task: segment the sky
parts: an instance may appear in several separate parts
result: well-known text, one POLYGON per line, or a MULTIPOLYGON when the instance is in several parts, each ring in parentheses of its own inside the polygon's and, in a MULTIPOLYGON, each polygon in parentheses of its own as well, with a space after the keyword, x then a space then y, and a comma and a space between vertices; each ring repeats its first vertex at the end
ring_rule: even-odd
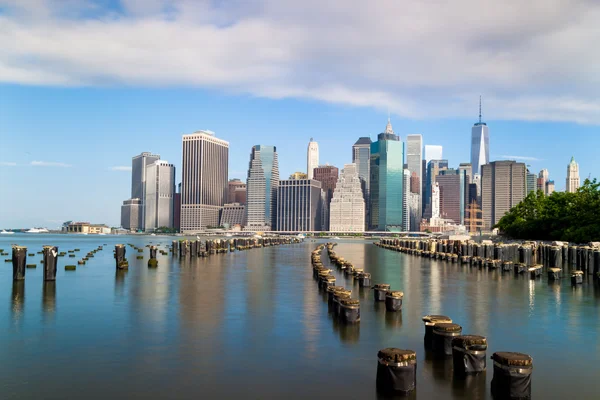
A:
POLYGON ((361 1, 306 0, 302 2, 238 0, 223 2, 204 0, 0 0, 0 229, 39 226, 55 228, 68 219, 119 226, 121 202, 130 197, 131 157, 147 150, 176 165, 180 177, 181 135, 206 128, 230 143, 230 177, 245 179, 252 144, 277 145, 282 177, 306 169, 306 147, 311 136, 320 144, 321 162, 339 166, 351 162, 351 146, 359 136, 377 137, 390 117, 395 132, 404 140, 407 134, 422 133, 425 144, 442 145, 451 167, 469 161, 471 126, 477 121, 479 96, 483 96, 483 118, 490 128, 490 159, 511 159, 526 162, 535 173, 546 167, 558 190, 564 190, 567 165, 572 155, 580 164, 581 178, 600 176, 598 162, 600 110, 600 53, 592 50, 600 38, 600 3, 587 0, 478 1, 472 0, 414 2, 397 0, 361 1))

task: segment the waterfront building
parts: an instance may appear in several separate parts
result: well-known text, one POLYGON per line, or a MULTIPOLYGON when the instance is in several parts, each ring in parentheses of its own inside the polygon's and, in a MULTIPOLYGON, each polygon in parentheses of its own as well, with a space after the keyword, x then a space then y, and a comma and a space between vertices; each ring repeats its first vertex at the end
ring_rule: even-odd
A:
POLYGON ((365 216, 365 202, 362 187, 362 181, 359 175, 357 165, 353 163, 351 164, 345 164, 339 176, 330 205, 330 231, 335 232, 364 232, 365 228, 364 224, 365 216))
POLYGON ((427 219, 432 218, 431 209, 431 202, 432 186, 434 185, 436 176, 439 175, 439 172, 448 168, 448 160, 430 160, 427 166, 426 177, 425 176, 426 181, 423 204, 424 208, 423 213, 423 217, 427 219))
POLYGON ((321 217, 322 197, 321 182, 314 180, 305 179, 301 180, 283 180, 279 182, 277 197, 276 227, 278 231, 306 232, 311 231, 319 231, 321 227, 321 217))
MULTIPOLYGON (((422 200, 422 185, 421 183, 423 179, 422 173, 423 147, 423 142, 422 135, 418 134, 409 134, 406 139, 406 162, 408 171, 410 171, 410 176, 415 174, 418 180, 418 184, 407 186, 406 187, 410 187, 412 193, 417 193, 419 196, 420 209, 422 209, 422 204, 420 204, 422 200), (419 191, 414 192, 415 189, 419 191)), ((420 224, 419 220, 414 222, 420 224)), ((420 220, 420 216, 416 217, 420 220)))
MULTIPOLYGON (((135 230, 144 229, 145 219, 144 203, 145 195, 146 171, 146 167, 151 164, 160 159, 160 155, 154 154, 150 152, 143 152, 140 154, 132 157, 131 191, 131 198, 123 202, 123 205, 133 199, 140 199, 139 207, 136 207, 139 215, 135 218, 137 221, 135 230)), ((130 221, 131 219, 129 215, 121 215, 121 221, 130 221)), ((122 212, 125 212, 129 213, 132 209, 121 207, 122 212)))
POLYGON ((226 201, 228 194, 228 167, 229 145, 227 141, 217 138, 212 131, 199 131, 192 134, 183 135, 182 179, 181 200, 181 232, 191 233, 205 230, 207 226, 218 226, 220 211, 226 201))
POLYGON ((244 226, 245 210, 245 205, 238 203, 230 203, 223 206, 221 213, 220 221, 219 225, 225 227, 229 229, 236 226, 244 226))
POLYGON ((481 181, 482 189, 482 207, 485 229, 491 229, 508 212, 525 198, 526 194, 526 165, 523 163, 518 163, 514 161, 496 161, 482 166, 482 173, 481 181))
POLYGON ((255 145, 251 151, 247 182, 247 193, 245 229, 252 231, 267 231, 274 230, 276 214, 277 189, 279 184, 279 175, 278 156, 275 146, 255 145))
POLYGON ((528 168, 527 173, 526 181, 527 187, 527 194, 538 191, 537 190, 537 178, 535 174, 531 173, 530 172, 528 168))
POLYGON ((450 220, 459 225, 464 225, 464 215, 466 195, 466 170, 446 169, 439 172, 438 176, 434 177, 439 190, 440 214, 442 218, 450 220))
POLYGON ((372 141, 369 137, 360 137, 355 143, 352 148, 352 163, 356 164, 359 177, 361 180, 361 185, 365 202, 365 228, 367 228, 370 220, 369 202, 370 184, 370 149, 372 141))
POLYGON ((425 166, 432 160, 442 160, 443 158, 443 147, 440 145, 425 145, 424 148, 424 154, 425 166))
POLYGON ((329 207, 338 179, 339 170, 336 166, 326 165, 314 168, 314 179, 321 182, 323 201, 321 223, 322 221, 322 231, 329 231, 329 207))
POLYGON ((566 188, 566 192, 575 193, 580 186, 579 165, 575 160, 573 156, 567 168, 566 188))
POLYGON ((129 231, 137 232, 137 231, 142 229, 142 225, 140 220, 142 200, 135 198, 123 201, 121 208, 121 227, 129 231))
POLYGON ((402 229, 403 219, 403 187, 404 145, 393 131, 389 118, 384 132, 378 135, 378 141, 371 143, 370 177, 370 207, 371 229, 386 231, 398 231, 402 229))
POLYGON ((173 164, 170 164, 166 161, 158 160, 146 167, 145 199, 144 202, 145 216, 144 231, 151 232, 160 227, 173 228, 174 224, 174 205, 175 183, 175 168, 173 164))
POLYGON ((236 178, 228 180, 228 197, 227 201, 229 204, 233 203, 246 204, 246 183, 241 181, 241 180, 236 178))
POLYGON ((302 172, 295 172, 291 174, 288 179, 292 180, 307 179, 308 179, 308 175, 306 173, 302 172))
POLYGON ((481 98, 480 96, 479 113, 479 121, 472 126, 471 143, 471 162, 473 174, 480 174, 482 165, 489 163, 489 131, 485 122, 482 122, 481 107, 481 98))
POLYGON ((318 143, 311 138, 310 137, 310 141, 308 145, 307 152, 307 173, 308 179, 313 179, 314 175, 314 168, 317 168, 319 165, 319 150, 318 143))
POLYGON ((92 224, 88 222, 72 222, 67 225, 66 230, 67 233, 93 234, 111 234, 111 228, 104 224, 92 224))

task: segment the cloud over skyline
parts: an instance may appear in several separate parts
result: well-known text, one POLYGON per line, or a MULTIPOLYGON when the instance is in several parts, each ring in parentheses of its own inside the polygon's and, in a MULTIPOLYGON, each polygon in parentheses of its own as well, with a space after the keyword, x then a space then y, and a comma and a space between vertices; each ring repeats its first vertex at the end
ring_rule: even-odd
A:
POLYGON ((17 163, 13 162, 8 162, 2 161, 1 163, 0 161, 0 166, 17 166, 17 163))
POLYGON ((43 167, 60 167, 67 168, 72 167, 72 165, 60 162, 56 162, 38 161, 31 161, 30 165, 32 166, 43 167))
POLYGON ((0 47, 0 81, 30 85, 101 86, 193 86, 273 98, 301 98, 348 105, 373 107, 411 118, 433 118, 476 117, 479 93, 484 97, 484 118, 600 123, 600 102, 596 94, 600 89, 600 54, 590 50, 590 44, 600 40, 600 3, 583 0, 509 0, 505 2, 462 0, 450 3, 383 0, 373 3, 363 1, 309 0, 302 2, 283 2, 278 0, 215 2, 207 0, 122 0, 109 9, 94 1, 32 0, 28 1, 0 0, 5 12, 0 17, 0 47))
POLYGON ((540 159, 535 157, 527 156, 506 155, 501 155, 500 157, 503 159, 506 159, 520 161, 543 161, 540 159))

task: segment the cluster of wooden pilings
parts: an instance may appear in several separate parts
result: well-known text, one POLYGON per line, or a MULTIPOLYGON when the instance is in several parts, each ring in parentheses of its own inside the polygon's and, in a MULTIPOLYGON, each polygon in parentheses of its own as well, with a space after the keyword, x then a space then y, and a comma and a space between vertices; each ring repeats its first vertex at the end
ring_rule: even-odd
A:
POLYGON ((480 268, 497 269, 504 271, 512 271, 516 274, 528 273, 532 279, 540 278, 545 268, 551 281, 563 278, 563 269, 570 274, 573 285, 582 283, 584 275, 591 275, 600 280, 600 248, 589 246, 580 246, 558 242, 550 243, 527 242, 521 243, 494 243, 490 241, 479 243, 472 241, 446 240, 430 239, 426 240, 410 239, 381 239, 376 245, 383 248, 401 252, 412 255, 480 268))

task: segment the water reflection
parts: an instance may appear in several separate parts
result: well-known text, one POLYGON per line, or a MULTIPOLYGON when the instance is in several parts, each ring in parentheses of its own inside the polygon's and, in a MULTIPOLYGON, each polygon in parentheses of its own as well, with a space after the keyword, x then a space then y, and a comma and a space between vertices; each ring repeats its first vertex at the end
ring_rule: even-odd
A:
POLYGON ((399 312, 386 312, 385 315, 385 321, 386 327, 390 328, 394 328, 397 329, 402 327, 402 313, 401 311, 399 312))
POLYGON ((42 308, 45 315, 52 315, 56 310, 56 281, 46 281, 43 283, 42 304, 42 308))
POLYGON ((127 270, 121 270, 117 269, 115 275, 115 297, 121 299, 123 299, 125 295, 125 279, 127 275, 127 270))
POLYGON ((425 370, 429 371, 435 380, 446 385, 452 380, 453 374, 453 370, 452 357, 443 355, 437 354, 429 350, 425 350, 425 370))
POLYGON ((453 375, 452 384, 452 392, 455 397, 460 398, 465 398, 475 400, 485 399, 487 394, 486 377, 486 371, 478 374, 462 376, 455 374, 453 375))
POLYGON ((23 316, 24 312, 25 290, 25 280, 19 280, 17 281, 13 281, 12 287, 11 302, 11 311, 15 322, 20 320, 23 316))
POLYGON ((347 343, 358 343, 360 336, 360 323, 356 323, 352 324, 345 323, 334 317, 333 320, 333 325, 334 331, 338 333, 340 338, 342 342, 347 343))

